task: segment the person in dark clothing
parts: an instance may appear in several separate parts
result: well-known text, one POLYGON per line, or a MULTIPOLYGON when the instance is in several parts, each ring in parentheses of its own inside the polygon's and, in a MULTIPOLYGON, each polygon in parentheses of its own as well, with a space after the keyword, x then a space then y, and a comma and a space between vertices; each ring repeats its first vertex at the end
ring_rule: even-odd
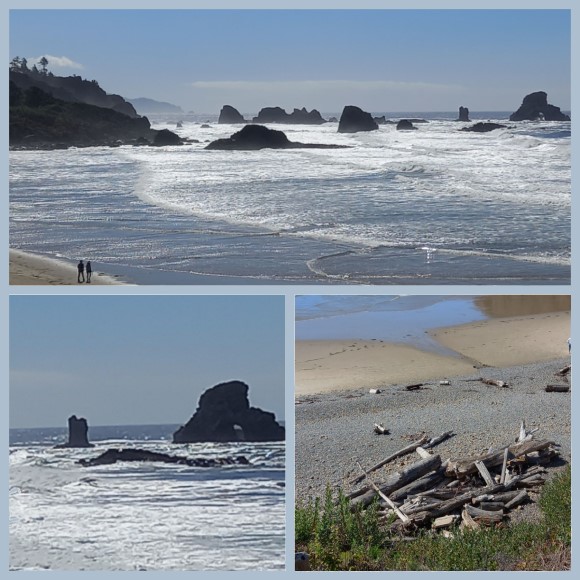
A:
POLYGON ((90 261, 87 261, 86 266, 86 282, 89 283, 91 282, 92 269, 90 261))
POLYGON ((85 281, 85 277, 84 274, 85 268, 84 264, 82 260, 80 260, 77 266, 78 274, 77 280, 79 284, 80 283, 85 281))

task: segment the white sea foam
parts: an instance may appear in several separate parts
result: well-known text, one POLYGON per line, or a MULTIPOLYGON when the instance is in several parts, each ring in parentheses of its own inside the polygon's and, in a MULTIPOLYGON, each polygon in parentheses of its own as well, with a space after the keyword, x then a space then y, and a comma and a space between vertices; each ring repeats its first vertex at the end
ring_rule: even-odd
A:
MULTIPOLYGON (((95 149, 45 152, 11 152, 11 243, 18 247, 76 257, 79 245, 95 260, 137 264, 169 270, 198 271, 221 275, 237 275, 235 263, 241 251, 247 261, 244 268, 247 276, 281 277, 290 274, 320 273, 311 265, 324 255, 341 253, 346 247, 359 254, 365 248, 420 248, 424 246, 463 253, 464 257, 484 254, 530 262, 569 266, 571 212, 570 123, 526 123, 480 135, 458 131, 465 124, 441 120, 417 125, 417 131, 401 132, 389 124, 372 133, 337 134, 335 124, 316 126, 275 126, 297 142, 349 144, 350 149, 320 150, 205 151, 206 141, 228 136, 240 127, 214 124, 205 130, 195 123, 185 123, 178 133, 201 142, 180 147, 95 149), (281 236, 277 241, 243 242, 238 236, 271 232, 281 236), (187 249, 193 244, 196 250, 195 262, 187 249), (270 264, 275 255, 279 269, 270 264)), ((359 276, 345 262, 344 271, 327 274, 357 280, 359 276)), ((385 270, 381 263, 374 274, 385 270)))
POLYGON ((48 569, 60 570, 279 570, 284 568, 285 509, 284 493, 284 443, 172 446, 166 442, 137 441, 121 443, 161 452, 169 450, 174 454, 196 456, 250 455, 251 466, 227 466, 219 468, 194 468, 180 465, 149 463, 122 463, 85 469, 74 463, 81 457, 94 456, 109 446, 119 446, 118 442, 100 442, 95 449, 57 450, 49 447, 27 446, 10 454, 10 488, 17 491, 10 494, 10 568, 20 570, 48 569))

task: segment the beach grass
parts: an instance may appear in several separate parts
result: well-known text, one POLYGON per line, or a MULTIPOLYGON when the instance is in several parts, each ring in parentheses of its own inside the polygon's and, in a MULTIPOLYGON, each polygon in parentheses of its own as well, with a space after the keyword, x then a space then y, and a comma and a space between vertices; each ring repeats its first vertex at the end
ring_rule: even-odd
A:
POLYGON ((377 503, 372 504, 369 509, 351 511, 347 498, 341 492, 336 499, 328 488, 323 500, 316 499, 296 508, 295 525, 296 550, 307 552, 310 556, 311 570, 334 570, 463 571, 491 570, 522 571, 553 571, 570 569, 571 557, 571 470, 569 466, 545 485, 538 502, 542 517, 532 522, 524 521, 502 527, 463 531, 455 528, 451 539, 424 530, 412 541, 403 541, 388 532, 389 522, 381 524, 377 503))

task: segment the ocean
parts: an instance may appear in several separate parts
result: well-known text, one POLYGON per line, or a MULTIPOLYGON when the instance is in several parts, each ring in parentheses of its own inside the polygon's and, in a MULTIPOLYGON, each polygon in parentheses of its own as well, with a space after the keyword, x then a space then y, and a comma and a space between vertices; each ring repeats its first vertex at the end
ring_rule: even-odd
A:
POLYGON ((568 284, 570 280, 571 214, 571 122, 507 122, 509 113, 470 113, 472 119, 507 123, 511 128, 480 134, 458 131, 467 124, 454 121, 458 113, 384 113, 389 117, 427 118, 415 131, 396 131, 394 125, 383 125, 375 132, 338 135, 336 122, 322 125, 271 125, 295 141, 349 145, 349 149, 317 150, 205 151, 206 142, 231 135, 241 126, 217 125, 217 115, 151 117, 154 128, 166 128, 201 142, 177 147, 72 148, 64 151, 10 151, 10 247, 73 261, 90 258, 94 269, 121 276, 130 282, 150 284, 230 283, 287 284, 568 284))
POLYGON ((88 435, 96 447, 87 449, 54 449, 56 444, 66 441, 66 429, 10 429, 10 513, 9 528, 10 570, 100 570, 109 571, 154 570, 283 570, 285 566, 285 447, 283 442, 172 445, 171 435, 179 425, 91 427, 88 435), (130 462, 94 467, 81 467, 75 462, 82 458, 94 457, 110 447, 131 447, 189 457, 246 456, 251 464, 208 468, 149 462, 130 462))

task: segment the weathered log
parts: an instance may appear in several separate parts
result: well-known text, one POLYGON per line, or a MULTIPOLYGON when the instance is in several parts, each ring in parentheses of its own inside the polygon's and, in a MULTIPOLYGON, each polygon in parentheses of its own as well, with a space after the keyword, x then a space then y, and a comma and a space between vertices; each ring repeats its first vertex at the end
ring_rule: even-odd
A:
POLYGON ((555 373, 556 374, 561 376, 565 376, 566 375, 570 372, 571 368, 571 365, 567 365, 555 373))
POLYGON ((461 514, 462 520, 463 525, 467 528, 472 530, 481 528, 480 527, 480 526, 469 514, 465 509, 463 509, 461 514))
POLYGON ((505 483, 507 464, 509 453, 509 449, 507 446, 504 450, 502 469, 501 472, 500 479, 499 483, 503 484, 505 483))
POLYGON ((481 510, 488 511, 497 511, 502 510, 505 508, 505 504, 503 502, 495 501, 484 501, 479 503, 479 507, 481 510))
POLYGON ((419 525, 438 517, 445 515, 471 501, 472 498, 480 495, 480 489, 471 490, 449 500, 441 502, 438 506, 432 507, 428 510, 426 510, 413 514, 412 521, 419 525))
POLYGON ((482 502, 489 501, 507 503, 517 496, 520 492, 516 490, 513 491, 499 492, 492 494, 485 494, 481 496, 476 497, 472 499, 472 504, 476 505, 482 502))
POLYGON ((350 481, 351 484, 356 484, 363 480, 367 475, 382 467, 391 461, 397 458, 412 452, 418 447, 422 445, 428 441, 427 435, 423 435, 419 440, 407 446, 392 454, 380 462, 370 468, 362 475, 357 477, 350 481))
MULTIPOLYGON (((393 474, 378 486, 383 493, 388 496, 394 491, 421 477, 430 472, 439 468, 441 464, 441 460, 439 454, 430 458, 421 460, 411 465, 405 469, 393 474)), ((370 504, 374 496, 373 490, 353 499, 350 504, 354 507, 358 505, 366 506, 370 504)))
POLYGON ((389 434, 389 430, 385 428, 382 424, 379 424, 375 423, 374 426, 374 432, 377 434, 386 435, 384 434, 389 434))
POLYGON ((420 390, 424 385, 424 383, 416 383, 418 384, 413 384, 405 386, 405 389, 409 391, 418 390, 420 390))
POLYGON ((424 448, 420 446, 418 447, 417 447, 416 451, 419 456, 423 458, 427 458, 432 456, 432 454, 424 448))
POLYGON ((453 514, 451 515, 443 516, 435 519, 432 523, 432 529, 436 529, 449 527, 455 524, 459 518, 459 515, 453 514))
POLYGON ((495 483, 492 477, 487 468, 483 462, 478 460, 479 461, 475 461, 475 465, 485 482, 488 487, 494 487, 495 483))
MULTIPOLYGON (((446 471, 446 475, 461 478, 477 471, 475 461, 482 461, 488 468, 503 464, 504 449, 501 450, 470 459, 450 463, 446 471)), ((545 449, 555 444, 551 441, 545 440, 533 440, 509 446, 509 454, 514 458, 522 457, 528 453, 545 449)))
MULTIPOLYGON (((410 521, 408 517, 390 500, 388 496, 384 494, 372 480, 367 476, 367 478, 371 486, 383 500, 388 505, 392 508, 395 513, 404 523, 408 523, 410 521)), ((366 474, 362 466, 357 461, 357 464, 362 472, 366 474)))
POLYGON ((391 493, 390 496, 393 501, 402 501, 408 496, 428 490, 430 490, 445 479, 444 473, 440 469, 427 474, 424 476, 410 483, 391 493))
POLYGON ((440 435, 430 439, 423 447, 426 449, 430 448, 447 439, 453 436, 454 435, 453 431, 448 431, 441 434, 440 435))
POLYGON ((569 392, 570 390, 570 385, 567 385, 556 384, 552 385, 547 385, 545 388, 545 392, 569 392))
POLYGON ((529 500, 529 494, 524 490, 519 491, 512 499, 505 504, 505 509, 510 510, 524 502, 529 500))
POLYGON ((476 522, 481 523, 488 525, 499 523, 503 520, 504 516, 503 510, 497 511, 486 511, 475 507, 467 503, 464 508, 465 510, 476 522))
POLYGON ((504 381, 491 379, 481 378, 480 381, 488 385, 496 386, 504 388, 508 388, 509 384, 508 383, 504 381))

